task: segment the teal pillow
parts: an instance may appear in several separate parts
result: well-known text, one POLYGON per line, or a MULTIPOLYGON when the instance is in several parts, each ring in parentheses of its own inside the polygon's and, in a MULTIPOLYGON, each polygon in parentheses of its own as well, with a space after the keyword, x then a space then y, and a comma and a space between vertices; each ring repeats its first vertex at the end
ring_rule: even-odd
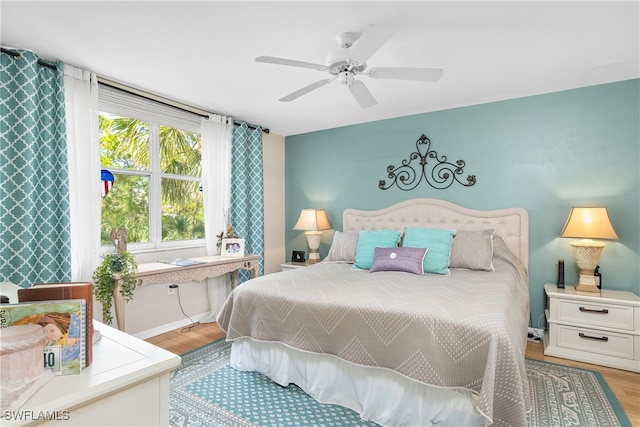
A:
POLYGON ((451 273, 448 269, 452 243, 456 230, 452 229, 418 228, 420 227, 405 227, 402 247, 427 248, 428 250, 423 262, 423 268, 425 273, 431 273, 447 275, 451 273))
POLYGON ((369 270, 372 266, 376 247, 381 247, 386 248, 393 247, 397 247, 401 235, 401 231, 385 229, 387 230, 363 230, 359 232, 358 242, 356 246, 355 261, 352 268, 355 269, 360 269, 369 270))

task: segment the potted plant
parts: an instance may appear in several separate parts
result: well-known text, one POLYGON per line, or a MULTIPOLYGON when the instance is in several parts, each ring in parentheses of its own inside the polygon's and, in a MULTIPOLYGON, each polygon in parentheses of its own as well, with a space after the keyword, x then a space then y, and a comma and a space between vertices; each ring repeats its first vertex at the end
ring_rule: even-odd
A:
POLYGON ((111 313, 116 282, 114 276, 117 274, 122 281, 121 294, 126 302, 130 301, 133 297, 133 292, 136 286, 136 281, 137 263, 133 254, 126 250, 128 234, 124 227, 120 227, 111 231, 110 238, 116 250, 114 253, 110 253, 105 255, 102 262, 96 269, 93 276, 94 284, 94 293, 96 300, 100 302, 102 306, 102 316, 103 322, 110 325, 113 320, 111 313))
POLYGON ((133 298, 133 294, 136 284, 137 263, 133 254, 129 252, 118 252, 105 255, 102 262, 96 269, 93 276, 94 284, 94 293, 96 300, 100 302, 102 306, 102 316, 103 322, 110 325, 113 319, 111 314, 111 310, 113 305, 113 297, 115 290, 115 282, 114 275, 117 274, 122 280, 121 294, 127 302, 133 298))

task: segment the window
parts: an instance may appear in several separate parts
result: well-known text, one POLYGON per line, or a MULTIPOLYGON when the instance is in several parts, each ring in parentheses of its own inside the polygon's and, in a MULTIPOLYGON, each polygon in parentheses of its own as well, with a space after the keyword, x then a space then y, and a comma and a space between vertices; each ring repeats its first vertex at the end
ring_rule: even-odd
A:
POLYGON ((109 171, 115 179, 110 190, 102 199, 101 244, 111 246, 110 233, 113 228, 124 226, 128 232, 129 249, 148 249, 194 245, 204 245, 204 220, 201 169, 201 155, 200 118, 192 114, 100 84, 99 90, 100 110, 99 117, 101 168, 109 171))

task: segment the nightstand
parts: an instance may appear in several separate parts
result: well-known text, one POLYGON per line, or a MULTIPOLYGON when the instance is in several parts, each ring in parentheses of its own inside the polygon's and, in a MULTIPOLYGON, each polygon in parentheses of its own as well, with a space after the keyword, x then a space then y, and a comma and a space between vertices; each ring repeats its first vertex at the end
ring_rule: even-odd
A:
POLYGON ((281 264, 281 268, 283 272, 284 271, 303 267, 308 267, 306 266, 312 265, 305 262, 289 262, 281 264))
POLYGON ((637 372, 640 372, 640 297, 630 291, 602 290, 600 295, 576 292, 572 285, 559 290, 555 284, 545 284, 544 288, 546 297, 545 312, 548 328, 543 338, 544 354, 605 366, 637 372))

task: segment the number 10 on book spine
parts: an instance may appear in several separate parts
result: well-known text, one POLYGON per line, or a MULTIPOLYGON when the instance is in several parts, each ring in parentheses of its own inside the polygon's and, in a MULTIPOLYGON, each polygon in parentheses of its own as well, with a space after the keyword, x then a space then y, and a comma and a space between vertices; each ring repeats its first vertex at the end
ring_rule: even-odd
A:
POLYGON ((60 356, 61 356, 61 346, 48 346, 44 348, 44 369, 50 369, 54 373, 59 373, 61 370, 60 356))

